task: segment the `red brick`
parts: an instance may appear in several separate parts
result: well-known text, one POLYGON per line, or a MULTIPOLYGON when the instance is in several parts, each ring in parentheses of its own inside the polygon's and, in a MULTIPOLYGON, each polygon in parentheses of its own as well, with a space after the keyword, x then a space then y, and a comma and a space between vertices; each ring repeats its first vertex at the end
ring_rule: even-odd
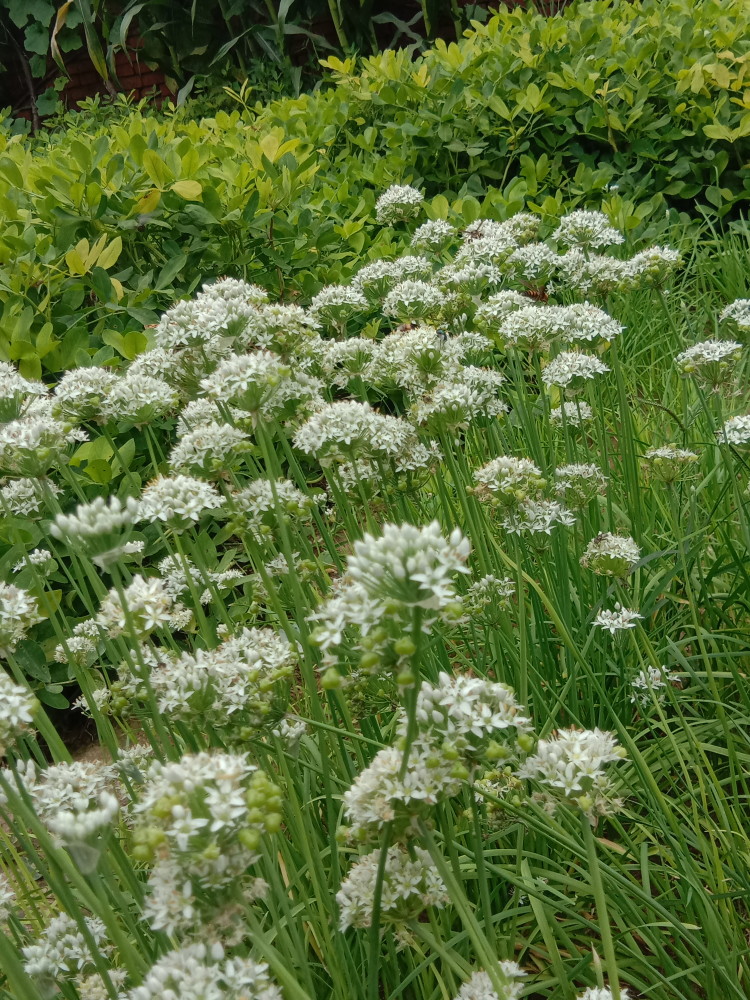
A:
POLYGON ((160 85, 164 80, 164 74, 161 72, 155 71, 157 72, 147 72, 141 75, 141 86, 147 86, 160 85))

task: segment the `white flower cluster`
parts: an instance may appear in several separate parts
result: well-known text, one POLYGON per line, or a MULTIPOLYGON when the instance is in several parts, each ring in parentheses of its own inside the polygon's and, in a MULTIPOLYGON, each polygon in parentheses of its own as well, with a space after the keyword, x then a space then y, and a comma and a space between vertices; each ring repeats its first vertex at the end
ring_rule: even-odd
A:
MULTIPOLYGON (((400 929, 418 917, 428 907, 442 908, 449 901, 446 887, 428 853, 416 847, 411 854, 397 844, 388 849, 382 882, 380 904, 380 924, 400 929)), ((345 930, 350 927, 367 928, 371 926, 374 906, 375 889, 381 854, 379 848, 356 862, 351 868, 336 897, 340 912, 340 929, 345 930)))
POLYGON ((459 369, 453 379, 438 382, 413 404, 412 411, 414 422, 438 433, 455 433, 466 428, 478 417, 498 417, 508 412, 509 406, 497 396, 506 379, 501 373, 491 369, 484 369, 473 366, 465 366, 459 369))
POLYGON ((3 512, 22 517, 36 517, 41 514, 45 501, 43 490, 47 490, 51 497, 55 497, 61 492, 59 487, 51 481, 27 478, 9 480, 0 490, 0 505, 3 512))
POLYGON ((600 534, 590 541, 580 561, 582 566, 598 574, 620 578, 626 577, 640 560, 640 548, 631 537, 617 535, 605 532, 600 534))
POLYGON ((551 409, 550 414, 550 420, 554 426, 564 426, 574 428, 578 428, 589 422, 593 419, 593 412, 590 405, 578 399, 563 403, 559 407, 551 409))
POLYGON ((572 391, 582 387, 582 383, 610 371, 609 367, 599 360, 596 356, 577 351, 559 353, 546 367, 542 373, 542 380, 546 385, 559 387, 572 391))
POLYGON ((644 457, 648 476, 666 483, 673 483, 687 472, 692 464, 697 463, 699 456, 695 452, 685 449, 678 448, 671 445, 667 445, 649 449, 645 452, 644 457))
POLYGON ((479 615, 487 609, 496 612, 509 606, 510 599, 516 592, 515 582, 510 578, 498 578, 492 574, 488 574, 470 585, 463 599, 464 610, 469 616, 479 615))
POLYGON ((351 825, 349 832, 353 839, 364 843, 375 838, 386 823, 392 824, 394 840, 415 834, 417 820, 427 814, 432 805, 456 795, 460 791, 462 780, 468 776, 467 770, 461 763, 458 751, 451 748, 442 749, 433 741, 420 738, 412 743, 404 764, 405 752, 397 746, 386 747, 378 753, 368 767, 359 773, 343 798, 344 812, 351 825))
POLYGON ((38 601, 32 594, 11 584, 0 583, 0 656, 5 657, 14 650, 19 641, 25 638, 32 627, 42 621, 44 617, 40 612, 38 601))
POLYGON ((475 971, 471 976, 460 988, 455 1000, 518 1000, 523 988, 523 982, 517 982, 527 974, 518 964, 512 961, 501 961, 496 964, 494 971, 494 979, 484 970, 475 971))
POLYGON ((4 671, 0 669, 0 757, 4 755, 7 749, 12 745, 16 738, 32 726, 34 714, 38 707, 37 699, 28 689, 14 682, 4 671))
POLYGON ((562 218, 557 229, 553 234, 552 238, 568 246, 595 249, 625 242, 623 235, 611 225, 606 215, 602 212, 587 210, 577 210, 562 218))
POLYGON ((13 477, 32 478, 44 476, 50 468, 66 461, 69 443, 87 441, 85 432, 72 428, 48 415, 35 416, 29 415, 0 426, 0 473, 13 477))
POLYGON ((477 484, 472 491, 481 501, 489 503, 500 510, 500 524, 511 534, 549 535, 556 525, 571 526, 575 521, 574 515, 557 500, 546 497, 544 492, 548 485, 539 468, 528 459, 505 456, 500 456, 474 472, 474 479, 477 484))
POLYGON ((194 728, 227 732, 227 739, 245 739, 254 729, 275 724, 284 708, 288 695, 289 680, 299 659, 299 652, 284 635, 269 629, 245 628, 211 650, 197 650, 193 653, 184 652, 176 658, 165 657, 152 669, 149 678, 160 712, 166 716, 191 722, 194 728))
POLYGON ((559 340, 564 342, 595 341, 607 342, 615 339, 622 331, 623 327, 602 310, 588 302, 566 306, 537 306, 528 304, 508 312, 498 323, 497 330, 502 341, 508 346, 530 351, 547 349, 552 342, 559 340))
POLYGON ((271 419, 279 415, 291 403, 309 402, 318 398, 320 386, 318 382, 303 372, 293 373, 291 368, 278 356, 269 351, 259 350, 247 355, 233 355, 220 362, 215 371, 201 381, 201 389, 209 399, 230 404, 249 414, 254 422, 271 419))
POLYGON ((633 610, 623 607, 620 603, 616 603, 613 611, 605 610, 601 611, 593 620, 593 624, 605 631, 609 631, 614 636, 617 632, 629 629, 635 628, 638 620, 642 620, 644 616, 633 610))
POLYGON ((446 295, 435 285, 423 280, 407 279, 397 283, 386 296, 383 305, 383 312, 388 316, 394 317, 402 322, 426 319, 439 315, 441 308, 446 304, 446 295))
POLYGON ((411 247, 419 249, 428 249, 434 251, 438 251, 446 247, 454 239, 456 232, 453 226, 445 220, 429 220, 418 227, 412 236, 411 247))
POLYGON ((5 421, 15 419, 21 414, 24 404, 29 397, 40 396, 46 396, 47 388, 43 383, 29 380, 23 377, 12 364, 0 360, 0 420, 5 421))
POLYGON ((11 915, 16 904, 16 895, 6 875, 0 871, 0 925, 5 924, 11 915))
POLYGON ((383 225, 392 225, 400 221, 412 218, 417 214, 424 199, 423 194, 417 189, 409 185, 393 185, 378 197, 375 206, 376 218, 377 222, 383 225))
POLYGON ((282 993, 268 974, 268 965, 257 963, 248 958, 225 958, 223 947, 218 943, 195 942, 164 954, 150 969, 141 984, 123 995, 123 1000, 282 1000, 282 993))
POLYGON ((663 666, 659 668, 650 666, 639 671, 631 681, 631 687, 632 691, 630 700, 644 710, 654 705, 663 703, 665 699, 667 688, 674 685, 677 680, 677 675, 663 666))
POLYGON ((675 362, 681 375, 685 377, 691 376, 700 384, 716 392, 729 382, 736 364, 741 359, 742 344, 734 341, 725 341, 714 339, 693 345, 676 356, 675 362))
POLYGON ((234 507, 239 513, 248 529, 256 534, 271 534, 278 525, 279 517, 287 517, 299 522, 309 521, 319 495, 303 493, 293 482, 287 479, 280 479, 273 482, 267 479, 255 479, 237 492, 232 499, 234 507))
POLYGON ((234 569, 222 570, 198 569, 188 558, 182 559, 177 554, 165 557, 157 566, 165 589, 170 596, 176 600, 183 598, 186 594, 197 595, 201 605, 206 605, 216 598, 216 591, 234 588, 242 577, 242 572, 234 569))
POLYGON ((368 534, 354 544, 354 550, 348 561, 347 572, 355 586, 361 587, 371 599, 375 599, 389 608, 404 610, 419 608, 430 611, 439 611, 457 600, 454 577, 458 573, 467 573, 466 561, 470 552, 470 543, 457 528, 446 539, 436 521, 422 527, 386 524, 378 538, 368 534))
POLYGON ((178 401, 178 394, 167 382, 162 379, 142 374, 135 376, 128 374, 117 379, 105 396, 100 407, 101 419, 112 420, 129 427, 146 425, 166 415, 176 408, 178 401))
POLYGON ((527 757, 516 773, 519 778, 535 781, 543 787, 541 798, 547 808, 553 810, 560 804, 566 802, 578 808, 594 823, 597 816, 608 815, 620 808, 620 802, 615 796, 612 782, 604 767, 609 763, 621 760, 626 756, 613 734, 596 729, 592 730, 567 729, 559 731, 551 737, 539 741, 535 754, 527 757))
POLYGON ((156 520, 165 522, 174 527, 199 521, 205 512, 219 509, 224 503, 224 498, 220 496, 215 487, 208 483, 187 475, 176 475, 169 477, 161 476, 146 485, 141 495, 137 508, 138 519, 152 522, 156 520))
POLYGON ((261 835, 278 831, 281 821, 281 800, 279 791, 262 771, 257 770, 242 753, 201 752, 183 756, 180 761, 164 763, 153 761, 147 771, 145 783, 134 806, 136 857, 157 862, 150 874, 145 915, 152 927, 170 932, 199 925, 222 896, 213 892, 234 884, 254 895, 259 890, 247 871, 257 858, 261 835))
POLYGON ((73 514, 58 514, 50 529, 52 536, 65 542, 71 550, 85 555, 104 570, 129 554, 140 551, 142 544, 128 542, 134 520, 138 514, 139 504, 134 498, 127 498, 124 504, 113 494, 107 503, 103 497, 96 497, 91 503, 79 505, 73 514))
POLYGON ((601 471, 597 465, 589 463, 573 463, 555 469, 555 492, 563 498, 565 502, 574 507, 584 507, 599 495, 606 491, 607 478, 601 471))
POLYGON ((454 747, 465 757, 473 757, 486 747, 489 739, 496 741, 509 736, 513 743, 531 730, 531 721, 517 701, 513 690, 506 685, 478 677, 459 676, 453 677, 442 671, 436 684, 424 681, 417 696, 416 716, 421 732, 429 734, 432 739, 446 741, 454 747))
POLYGON ((153 332, 152 337, 154 349, 174 352, 198 347, 212 354, 225 352, 235 339, 241 337, 267 299, 265 291, 256 286, 237 279, 225 278, 211 284, 204 285, 200 293, 192 300, 178 302, 165 312, 153 332))
POLYGON ((101 602, 97 622, 112 638, 125 634, 133 638, 146 636, 155 630, 165 627, 177 630, 188 625, 191 614, 168 593, 162 580, 155 577, 145 578, 138 573, 121 594, 113 587, 101 602))
MULTIPOLYGON (((576 1000, 613 1000, 613 994, 610 988, 603 987, 596 988, 587 988, 576 1000)), ((629 994, 627 990, 620 987, 620 994, 621 1000, 629 1000, 629 994)))
MULTIPOLYGON (((37 942, 23 947, 24 971, 36 981, 43 995, 54 991, 57 979, 70 980, 77 974, 93 966, 94 961, 90 947, 77 921, 64 911, 52 918, 37 942)), ((81 917, 97 949, 106 956, 112 949, 106 938, 106 927, 98 917, 81 917)))
MULTIPOLYGON (((455 575, 468 572, 466 563, 470 550, 470 543, 457 528, 446 539, 436 521, 422 528, 409 525, 385 525, 379 538, 367 534, 354 545, 354 550, 348 561, 347 574, 310 619, 318 624, 312 636, 326 653, 342 643, 347 629, 355 625, 362 638, 386 647, 414 623, 415 613, 419 610, 422 630, 428 631, 437 618, 460 615, 461 605, 455 586, 455 575)), ((373 670, 382 665, 372 645, 368 643, 373 660, 371 666, 373 670)))
POLYGON ((343 333, 346 327, 347 321, 359 313, 367 312, 370 308, 367 298, 359 291, 355 287, 343 285, 330 285, 325 287, 314 296, 310 304, 310 314, 317 323, 327 327, 332 327, 343 333))
POLYGON ((750 443, 750 414, 746 414, 733 417, 727 420, 723 426, 717 433, 718 440, 723 443, 735 445, 742 445, 750 443))
POLYGON ((365 477, 378 475, 379 471, 374 463, 384 463, 388 468, 392 463, 397 471, 406 471, 427 467, 434 459, 437 453, 420 442, 414 427, 404 420, 393 416, 381 414, 365 403, 346 400, 323 405, 297 431, 294 438, 295 447, 309 455, 315 456, 324 468, 334 463, 349 462, 355 465, 355 473, 365 477))
POLYGON ((171 469, 177 472, 191 473, 208 477, 223 473, 234 466, 249 447, 248 434, 229 424, 218 422, 209 422, 184 433, 170 453, 169 462, 171 469))
POLYGON ((730 321, 735 324, 737 328, 743 331, 750 330, 750 299, 738 299, 733 302, 724 308, 719 317, 720 322, 730 321))

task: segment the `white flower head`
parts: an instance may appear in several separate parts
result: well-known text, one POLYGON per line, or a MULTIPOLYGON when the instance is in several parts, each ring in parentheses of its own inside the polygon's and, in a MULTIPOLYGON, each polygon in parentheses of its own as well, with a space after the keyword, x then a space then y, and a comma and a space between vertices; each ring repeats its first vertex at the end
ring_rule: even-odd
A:
POLYGON ((738 445, 744 445, 750 443, 750 414, 746 414, 733 417, 726 421, 722 428, 716 433, 719 441, 727 444, 738 445))
POLYGON ((249 448, 248 434, 229 424, 212 421, 184 434, 171 451, 169 457, 170 467, 177 473, 189 473, 210 477, 234 467, 249 448))
POLYGON ((4 671, 0 669, 0 756, 3 756, 7 749, 19 735, 32 727, 34 714, 39 706, 36 697, 25 687, 15 683, 4 671))
POLYGON ((341 285, 330 285, 325 287, 314 296, 310 304, 310 315, 320 324, 343 331, 348 320, 354 316, 369 311, 370 306, 363 293, 353 286, 341 285))
POLYGON ((0 656, 5 656, 14 650, 19 641, 25 638, 32 627, 43 620, 44 616, 40 612, 38 601, 32 594, 11 584, 0 584, 0 656))
POLYGON ((417 189, 409 185, 393 185, 378 197, 375 205, 376 217, 377 222, 383 225, 391 225, 414 217, 418 212, 424 199, 423 194, 417 189))
POLYGON ((454 574, 468 572, 466 564, 470 551, 470 543, 457 528, 448 537, 444 536, 438 522, 419 527, 408 524, 397 525, 385 524, 380 537, 367 534, 355 544, 347 565, 348 574, 355 584, 359 584, 374 598, 386 604, 392 603, 400 607, 438 610, 456 600, 454 574))
POLYGON ((516 963, 512 961, 501 961, 496 963, 494 981, 486 971, 482 970, 474 972, 471 976, 460 988, 455 1000, 517 1000, 523 988, 523 984, 517 981, 526 975, 525 971, 516 963))
POLYGON ((566 729, 539 741, 535 754, 527 758, 516 773, 519 778, 532 780, 542 786, 542 799, 553 809, 557 803, 566 802, 580 809, 593 823, 598 815, 609 815, 621 806, 614 795, 611 781, 605 770, 607 763, 621 760, 625 755, 613 734, 596 729, 592 730, 566 729))
POLYGON ((215 487, 208 483, 190 476, 180 474, 169 477, 160 476, 145 486, 137 508, 137 515, 139 520, 151 521, 158 520, 176 525, 199 521, 206 511, 219 509, 224 503, 224 498, 220 496, 215 487))
POLYGON ((614 610, 603 610, 593 619, 593 625, 600 628, 614 636, 617 632, 635 628, 638 620, 642 620, 644 616, 633 610, 623 607, 619 602, 614 605, 614 610))
POLYGON ((609 368, 595 356, 577 351, 561 352, 549 363, 542 373, 542 381, 547 385, 573 389, 579 387, 581 383, 594 378, 598 375, 610 372, 609 368))
POLYGON ((554 408, 550 411, 550 420, 554 426, 564 426, 572 428, 578 428, 589 422, 593 419, 593 412, 590 405, 577 399, 572 401, 564 402, 561 406, 554 408))
POLYGON ((160 957, 147 973, 141 985, 122 995, 123 1000, 282 1000, 282 992, 268 974, 268 966, 246 958, 225 958, 222 944, 201 941, 187 944, 160 957))
POLYGON ((737 328, 743 331, 750 330, 750 299, 738 299, 733 302, 724 308, 719 317, 720 322, 730 322, 735 324, 737 328))
MULTIPOLYGON (((388 849, 382 884, 380 907, 380 921, 397 929, 416 918, 428 907, 442 908, 448 901, 447 889, 428 853, 420 848, 414 848, 414 857, 398 844, 388 849)), ((336 896, 340 912, 340 926, 343 931, 350 927, 367 928, 371 926, 374 906, 374 893, 380 861, 380 850, 377 849, 359 860, 353 865, 336 896)))
POLYGON ((123 505, 117 496, 111 495, 108 501, 101 497, 95 498, 91 503, 79 505, 73 514, 58 514, 49 531, 54 537, 64 541, 72 550, 82 552, 104 570, 127 555, 141 550, 139 546, 134 547, 128 540, 138 509, 138 501, 128 497, 123 505))
POLYGON ((446 296, 437 286, 426 281, 408 279, 399 282, 387 295, 383 304, 383 310, 386 315, 395 317, 402 321, 417 320, 437 315, 446 302, 446 296))
POLYGON ((438 250, 442 249, 452 242, 456 234, 455 228, 445 220, 430 220, 424 223, 416 229, 412 237, 411 246, 420 249, 438 250))
POLYGON ((77 368, 65 373, 54 390, 54 411, 60 418, 80 422, 93 419, 101 419, 103 414, 103 406, 108 396, 121 379, 113 372, 105 368, 93 366, 88 368, 77 368))
POLYGON ((574 246, 591 249, 598 249, 607 246, 624 243, 624 236, 611 225, 606 215, 602 212, 587 210, 576 210, 561 219, 558 229, 554 232, 552 238, 568 246, 574 246))
POLYGON ((632 538, 627 536, 620 536, 606 532, 600 534, 590 541, 580 561, 581 565, 600 575, 612 576, 620 578, 626 577, 640 560, 640 548, 632 538))

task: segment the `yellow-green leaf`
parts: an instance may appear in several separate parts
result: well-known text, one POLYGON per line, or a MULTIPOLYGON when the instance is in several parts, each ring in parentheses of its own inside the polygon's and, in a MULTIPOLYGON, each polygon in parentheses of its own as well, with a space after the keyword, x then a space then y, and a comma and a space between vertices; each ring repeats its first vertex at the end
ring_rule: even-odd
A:
POLYGON ((118 259, 122 251, 122 240, 119 235, 113 239, 111 243, 102 250, 97 261, 97 265, 105 270, 114 265, 118 259))
POLYGON ((65 255, 65 259, 70 275, 82 275, 86 273, 86 269, 85 260, 77 248, 71 248, 65 255))
POLYGON ((181 180, 176 182, 171 186, 171 190, 186 200, 198 200, 202 193, 202 185, 198 182, 194 180, 181 180))
POLYGON ((157 189, 151 189, 138 200, 133 207, 130 215, 144 215, 153 212, 159 204, 161 196, 161 192, 157 189))

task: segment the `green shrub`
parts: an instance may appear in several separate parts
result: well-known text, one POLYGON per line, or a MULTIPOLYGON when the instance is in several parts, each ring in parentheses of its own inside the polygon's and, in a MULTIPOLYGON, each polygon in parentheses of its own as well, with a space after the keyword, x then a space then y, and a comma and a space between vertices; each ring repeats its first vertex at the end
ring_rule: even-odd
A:
POLYGON ((357 261, 386 255, 409 235, 374 228, 373 207, 378 194, 395 181, 411 181, 426 190, 425 216, 469 223, 481 215, 501 219, 529 207, 553 221, 569 208, 596 203, 626 232, 656 238, 666 207, 699 206, 715 220, 740 211, 750 191, 746 166, 750 117, 742 81, 750 55, 747 38, 750 14, 742 3, 641 0, 636 4, 598 0, 552 20, 524 11, 500 14, 455 46, 441 43, 414 63, 406 51, 390 51, 362 62, 329 60, 336 86, 311 95, 192 122, 183 108, 148 117, 138 108, 95 109, 80 122, 34 139, 0 132, 0 358, 19 362, 26 376, 131 357, 143 347, 142 331, 174 298, 191 292, 203 280, 230 274, 261 284, 275 295, 311 297, 323 284, 347 279, 357 261))
POLYGON ((750 110, 746 90, 750 58, 750 7, 741 0, 601 0, 573 5, 555 19, 518 8, 498 14, 485 25, 477 24, 458 45, 440 41, 414 63, 405 52, 389 51, 362 61, 329 59, 336 89, 273 105, 260 117, 262 123, 279 124, 326 150, 351 173, 374 179, 383 169, 392 180, 410 175, 423 181, 432 192, 465 186, 480 197, 490 184, 504 186, 512 179, 524 180, 529 198, 542 202, 561 188, 566 196, 590 197, 616 184, 626 196, 641 199, 658 193, 680 209, 697 204, 721 215, 747 202, 749 191, 750 110))

